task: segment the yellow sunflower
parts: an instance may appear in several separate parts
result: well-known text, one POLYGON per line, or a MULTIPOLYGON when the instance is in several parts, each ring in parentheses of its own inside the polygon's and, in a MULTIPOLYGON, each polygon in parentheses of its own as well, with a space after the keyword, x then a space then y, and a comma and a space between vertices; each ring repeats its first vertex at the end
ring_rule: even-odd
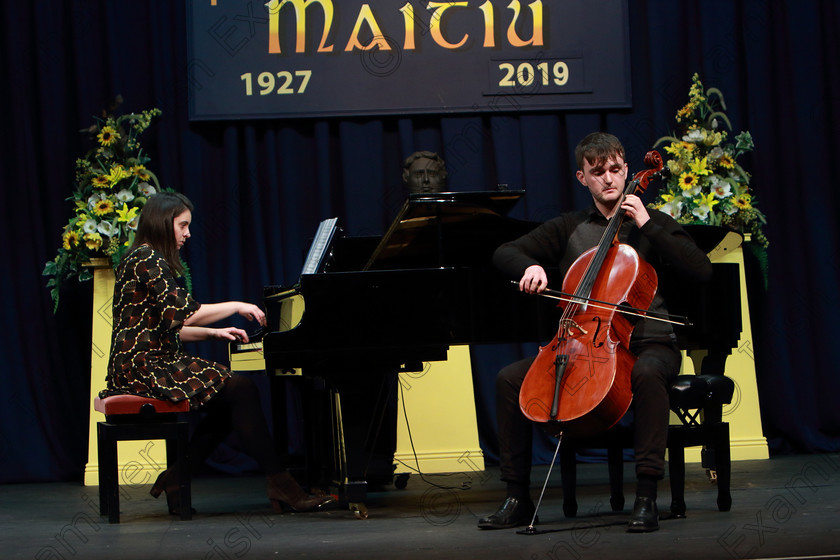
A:
POLYGON ((743 193, 743 194, 736 196, 734 200, 734 204, 741 209, 746 209, 751 208, 751 195, 747 193, 743 193))
POLYGON ((98 250, 102 245, 103 240, 100 234, 96 232, 92 233, 88 233, 83 236, 84 241, 87 248, 91 250, 98 250))
POLYGON ((733 168, 735 164, 734 160, 730 154, 724 153, 718 160, 718 164, 722 167, 729 169, 733 168))
POLYGON ((112 201, 108 199, 104 199, 96 202, 93 208, 93 212, 98 216, 103 216, 108 214, 114 211, 114 207, 112 201))
POLYGON ((99 141, 102 146, 109 146, 115 143, 119 140, 120 136, 114 127, 110 126, 104 126, 101 130, 97 137, 99 141))
POLYGON ((92 177, 91 182, 94 187, 100 189, 107 188, 109 185, 109 178, 105 175, 99 175, 92 177))
POLYGON ((137 177, 141 181, 147 181, 150 179, 150 175, 146 169, 144 165, 135 165, 130 168, 130 173, 137 177))
POLYGON ((62 245, 65 250, 70 250, 70 249, 79 245, 79 235, 77 231, 73 230, 68 230, 63 234, 62 239, 62 245))
POLYGON ((698 182, 698 175, 693 172, 685 172, 680 175, 679 180, 679 184, 680 188, 684 191, 690 190, 696 186, 698 182))

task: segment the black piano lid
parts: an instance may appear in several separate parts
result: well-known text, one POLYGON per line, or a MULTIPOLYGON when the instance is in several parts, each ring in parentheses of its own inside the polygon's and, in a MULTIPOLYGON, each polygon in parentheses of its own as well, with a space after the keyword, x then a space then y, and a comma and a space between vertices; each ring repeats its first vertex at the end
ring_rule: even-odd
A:
POLYGON ((717 249, 722 242, 726 239, 727 235, 735 234, 742 239, 742 235, 727 227, 696 224, 687 224, 682 226, 704 253, 708 254, 717 249))
POLYGON ((514 191, 485 191, 430 193, 417 193, 411 194, 368 260, 363 270, 399 268, 410 262, 412 266, 442 267, 480 262, 488 264, 493 249, 502 243, 511 239, 511 226, 518 236, 533 228, 536 224, 505 217, 526 191, 514 191))

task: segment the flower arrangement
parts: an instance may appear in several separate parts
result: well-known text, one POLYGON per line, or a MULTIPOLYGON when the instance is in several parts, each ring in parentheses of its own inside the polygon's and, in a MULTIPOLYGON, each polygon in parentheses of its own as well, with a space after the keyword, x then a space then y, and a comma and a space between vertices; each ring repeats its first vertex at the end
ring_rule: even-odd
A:
POLYGON ((770 244, 762 230, 767 221, 764 214, 755 207, 757 201, 750 189, 750 175, 736 162, 740 156, 753 150, 754 144, 749 131, 741 132, 730 142, 729 132, 721 127, 722 122, 730 132, 733 127, 724 113, 726 109, 722 93, 716 88, 704 89, 699 77, 695 72, 689 92, 689 102, 677 112, 676 120, 681 127, 681 134, 659 138, 654 147, 669 142, 663 149, 671 156, 665 162, 670 172, 651 207, 661 210, 683 224, 700 224, 725 226, 741 233, 750 234, 749 241, 766 260, 766 247, 770 244))
POLYGON ((145 166, 150 159, 141 149, 139 137, 150 126, 152 119, 161 115, 161 111, 156 108, 137 113, 116 116, 112 114, 122 101, 119 96, 110 111, 104 111, 91 127, 82 131, 90 135, 94 146, 85 156, 76 160, 75 190, 69 199, 74 205, 74 215, 64 227, 57 256, 45 265, 42 275, 51 277, 47 284, 56 310, 58 305, 61 282, 75 277, 82 282, 93 277, 90 267, 84 266, 95 258, 108 258, 114 267, 133 242, 139 213, 149 196, 161 189, 157 177, 145 166))

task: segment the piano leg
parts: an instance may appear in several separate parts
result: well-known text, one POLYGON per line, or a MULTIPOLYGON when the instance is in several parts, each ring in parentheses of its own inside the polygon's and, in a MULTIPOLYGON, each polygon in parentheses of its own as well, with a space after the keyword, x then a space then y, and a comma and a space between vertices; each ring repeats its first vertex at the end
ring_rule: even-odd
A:
POLYGON ((284 459, 286 468, 314 491, 327 491, 330 485, 333 461, 331 454, 332 445, 329 441, 330 433, 328 424, 318 419, 329 418, 332 410, 325 396, 327 394, 323 379, 298 376, 281 375, 272 377, 270 381, 274 438, 278 451, 284 459))
POLYGON ((343 451, 344 466, 342 479, 346 481, 347 502, 360 503, 366 498, 368 487, 379 488, 392 482, 394 474, 394 455, 396 448, 397 386, 398 380, 397 371, 382 371, 346 374, 339 380, 333 379, 332 386, 338 397, 338 405, 333 418, 337 418, 337 425, 334 430, 340 432, 341 438, 337 443, 343 451))
POLYGON ((296 423, 288 418, 288 391, 290 381, 298 381, 303 424, 298 429, 305 439, 306 454, 301 468, 301 459, 290 458, 288 467, 306 471, 304 477, 311 490, 335 488, 341 501, 345 502, 359 520, 367 517, 366 499, 369 487, 378 488, 391 483, 394 477, 394 455, 396 447, 397 389, 398 373, 390 368, 377 370, 332 372, 328 378, 310 375, 295 378, 281 377, 273 379, 272 392, 275 440, 281 453, 288 454, 289 429, 296 423))

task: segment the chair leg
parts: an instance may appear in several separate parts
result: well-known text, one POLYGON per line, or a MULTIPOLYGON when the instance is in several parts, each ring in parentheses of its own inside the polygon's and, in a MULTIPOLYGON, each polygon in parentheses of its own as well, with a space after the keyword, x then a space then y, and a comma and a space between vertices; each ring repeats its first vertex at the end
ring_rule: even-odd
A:
MULTIPOLYGON (((191 520, 192 516, 191 495, 191 484, 189 467, 188 444, 188 424, 184 422, 178 425, 176 429, 176 455, 177 459, 180 503, 180 520, 191 520)), ((170 461, 170 448, 169 450, 170 440, 167 440, 167 460, 170 461)))
POLYGON ((731 507, 732 501, 730 490, 731 472, 731 459, 729 435, 729 427, 728 423, 722 422, 715 427, 715 454, 717 473, 717 478, 718 494, 717 503, 719 511, 729 511, 731 507))
POLYGON ((118 466, 117 439, 112 432, 112 428, 105 423, 100 422, 97 426, 98 432, 98 447, 100 511, 101 516, 107 515, 109 523, 115 524, 120 523, 118 466))
POLYGON ((683 445, 675 444, 669 446, 669 474, 672 500, 670 509, 675 518, 682 518, 686 517, 686 506, 684 498, 685 478, 685 458, 683 445))
POLYGON ((106 465, 105 460, 107 453, 104 448, 106 444, 101 423, 97 423, 98 475, 99 481, 99 486, 98 490, 99 496, 99 510, 100 516, 105 516, 108 514, 107 491, 107 475, 105 472, 106 465))
POLYGON ((610 486, 611 492, 610 502, 612 511, 623 511, 625 502, 623 487, 624 480, 623 473, 623 450, 621 445, 612 445, 608 450, 608 459, 610 486))
POLYGON ((576 446, 569 440, 564 438, 560 445, 560 464, 563 493, 563 510, 565 516, 571 518, 576 516, 578 505, 576 499, 576 446))

